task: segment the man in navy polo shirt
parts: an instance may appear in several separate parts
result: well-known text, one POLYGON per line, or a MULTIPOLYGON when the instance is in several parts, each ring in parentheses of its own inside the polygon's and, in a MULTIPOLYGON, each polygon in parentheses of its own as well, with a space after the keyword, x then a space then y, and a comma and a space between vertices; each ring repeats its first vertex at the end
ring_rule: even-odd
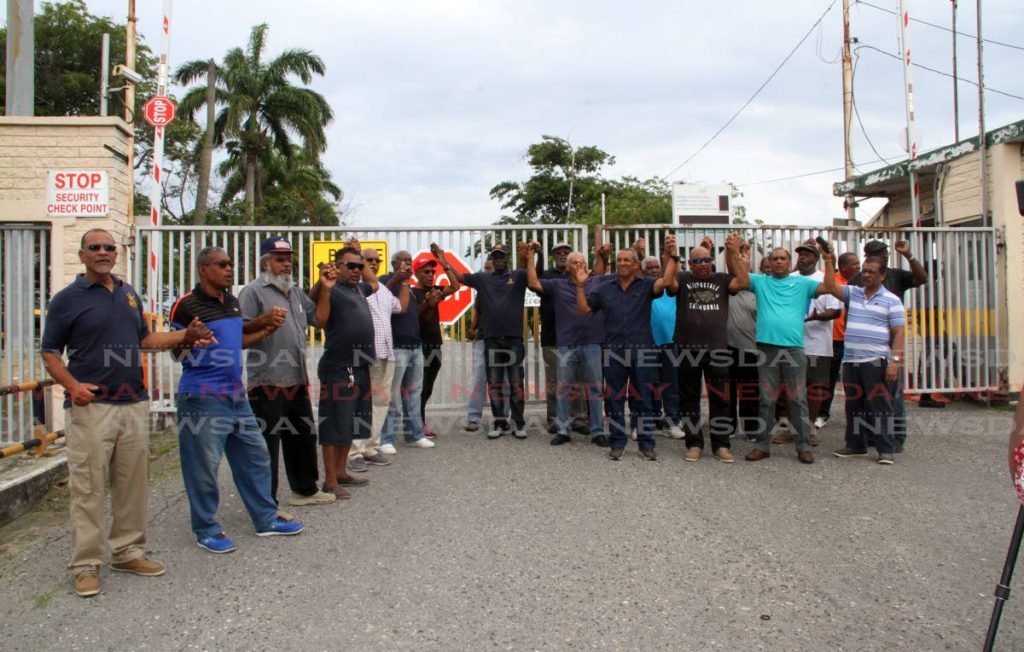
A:
MULTIPOLYGON (((557 382, 556 387, 557 402, 556 433, 550 445, 561 445, 571 441, 572 408, 580 397, 573 395, 582 389, 588 406, 591 442, 598 446, 608 446, 608 439, 604 434, 601 402, 602 378, 601 346, 604 342, 604 326, 602 317, 593 314, 581 315, 577 308, 575 275, 580 270, 586 271, 585 259, 580 252, 571 252, 567 257, 568 273, 556 278, 539 278, 533 256, 527 256, 527 275, 529 288, 542 294, 543 299, 551 303, 555 313, 557 382), (582 374, 583 384, 581 389, 576 379, 582 374)), ((584 283, 584 290, 594 290, 597 284, 606 281, 601 277, 589 276, 584 283)), ((540 244, 532 241, 529 245, 534 252, 540 252, 540 244)))
POLYGON ((119 252, 112 234, 102 229, 91 229, 83 235, 78 256, 87 270, 50 300, 41 344, 42 358, 49 374, 65 388, 67 458, 70 495, 71 568, 75 593, 83 598, 100 593, 98 570, 104 559, 104 489, 109 477, 113 518, 108 542, 112 557, 111 570, 156 577, 165 573, 164 565, 145 556, 148 497, 149 408, 141 361, 141 350, 209 345, 213 333, 196 318, 176 333, 150 333, 143 313, 142 302, 133 288, 112 273, 119 252), (62 358, 66 348, 69 360, 66 366, 62 358))
POLYGON ((616 278, 597 285, 591 292, 584 289, 589 275, 585 270, 576 270, 577 308, 581 314, 602 311, 605 325, 604 375, 606 386, 606 408, 611 436, 609 457, 613 460, 621 460, 628 440, 624 415, 626 391, 633 392, 638 414, 638 443, 641 455, 650 462, 656 460, 652 413, 652 388, 660 363, 660 352, 654 345, 651 327, 651 304, 671 283, 677 269, 675 235, 668 235, 663 248, 668 256, 663 275, 655 278, 640 275, 640 259, 634 249, 621 249, 616 256, 616 278))
POLYGON ((216 338, 216 343, 205 349, 188 351, 175 347, 174 354, 183 366, 178 392, 177 413, 182 476, 189 500, 192 529, 201 548, 217 554, 233 552, 236 548, 215 519, 219 501, 217 474, 221 458, 226 455, 237 488, 259 536, 294 535, 304 530, 301 522, 281 519, 271 493, 270 458, 266 442, 252 412, 242 380, 242 349, 254 345, 285 323, 288 313, 282 308, 276 307, 254 319, 243 322, 239 301, 227 291, 233 284, 233 261, 220 247, 206 247, 199 252, 197 259, 199 284, 175 303, 170 315, 171 328, 180 330, 197 318, 207 324, 216 338))
MULTIPOLYGON (((488 435, 488 439, 497 439, 510 432, 518 439, 525 439, 527 435, 524 415, 525 399, 523 362, 525 358, 522 327, 525 292, 527 287, 527 274, 525 269, 509 270, 509 248, 503 244, 495 244, 489 252, 494 268, 494 273, 455 274, 459 282, 477 290, 477 301, 481 311, 480 331, 485 343, 485 362, 494 424, 488 435)), ((519 258, 533 255, 526 242, 518 245, 519 258)))

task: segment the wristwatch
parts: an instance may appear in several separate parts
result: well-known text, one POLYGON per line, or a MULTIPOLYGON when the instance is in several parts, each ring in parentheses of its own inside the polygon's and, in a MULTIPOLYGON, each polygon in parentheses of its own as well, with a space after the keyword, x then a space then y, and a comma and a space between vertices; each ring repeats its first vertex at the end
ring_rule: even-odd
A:
POLYGON ((898 363, 902 362, 902 358, 899 356, 892 356, 891 359, 892 362, 898 363))

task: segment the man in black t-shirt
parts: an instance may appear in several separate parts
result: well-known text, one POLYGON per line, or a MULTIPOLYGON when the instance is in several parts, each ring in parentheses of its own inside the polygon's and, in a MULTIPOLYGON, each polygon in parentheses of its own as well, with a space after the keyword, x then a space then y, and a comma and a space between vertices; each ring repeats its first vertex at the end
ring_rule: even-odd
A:
POLYGON ((729 426, 732 422, 728 392, 728 382, 731 359, 727 338, 729 296, 750 286, 748 271, 739 254, 740 235, 733 232, 726 237, 726 263, 729 273, 714 273, 714 243, 706 237, 701 245, 690 250, 689 271, 676 273, 668 290, 677 297, 676 309, 675 342, 680 346, 679 381, 679 399, 687 450, 684 460, 694 462, 700 459, 705 444, 700 421, 700 400, 702 384, 706 384, 709 404, 709 433, 715 458, 728 464, 735 460, 730 451, 729 426))
POLYGON ((414 259, 412 267, 418 283, 412 290, 417 300, 417 316, 419 320, 424 360, 424 368, 422 388, 420 399, 420 412, 425 436, 432 439, 437 435, 426 425, 425 414, 425 407, 432 394, 435 382, 442 365, 442 335, 438 309, 440 302, 455 294, 460 286, 449 264, 443 258, 444 252, 433 242, 430 253, 423 252, 414 259), (435 285, 436 271, 439 258, 443 261, 442 265, 448 277, 449 285, 445 286, 435 285))

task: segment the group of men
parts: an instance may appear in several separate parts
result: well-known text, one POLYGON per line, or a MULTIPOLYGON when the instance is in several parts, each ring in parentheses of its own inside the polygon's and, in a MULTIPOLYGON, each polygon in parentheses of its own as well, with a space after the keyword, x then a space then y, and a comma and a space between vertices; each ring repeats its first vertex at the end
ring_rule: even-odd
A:
POLYGON ((730 437, 742 433, 755 443, 746 460, 769 458, 778 399, 784 396, 800 462, 813 463, 809 428, 819 412, 817 397, 808 413, 808 384, 828 385, 836 354, 841 356, 847 415, 846 444, 837 457, 863 456, 873 444, 882 463, 891 463, 905 438, 899 390, 904 315, 900 293, 924 282, 923 269, 901 241, 895 249, 910 260, 911 273, 888 269, 884 242, 869 242, 858 274, 856 255, 843 254, 837 275, 828 245, 798 246, 796 272, 786 249, 771 250, 762 274, 750 273, 751 249, 734 233, 724 243, 726 272, 716 271, 717 246, 707 238, 680 261, 674 235, 666 236, 662 258, 643 258, 632 247, 618 251, 610 274, 610 246, 600 247, 591 270, 586 255, 561 242, 552 249, 554 268, 537 273, 538 242, 518 243, 519 269, 510 269, 511 253, 503 243, 491 246, 483 272, 459 274, 438 246, 415 257, 403 250, 391 256, 392 273, 379 277, 380 254, 352 239, 321 269, 318 281, 306 294, 294 281, 290 242, 272 236, 260 246, 260 275, 233 297, 234 261, 218 246, 196 253, 198 284, 173 305, 169 333, 151 333, 136 291, 113 273, 118 249, 111 234, 98 228, 83 235, 79 255, 86 271, 51 299, 41 348, 46 369, 66 390, 68 462, 70 474, 73 589, 81 597, 97 594, 105 542, 111 547, 111 570, 159 576, 165 567, 145 555, 148 406, 141 352, 168 348, 182 366, 176 410, 181 466, 197 546, 217 554, 237 549, 217 520, 219 464, 224 456, 258 536, 296 535, 305 528, 278 503, 278 456, 283 455, 292 506, 322 505, 351 497, 350 489, 369 484, 360 474, 370 466, 390 466, 399 435, 411 447, 433 448, 435 433, 425 425, 425 409, 442 363, 438 305, 464 285, 476 289, 475 353, 487 383, 472 396, 467 431, 481 428, 483 396, 490 398, 492 423, 486 437, 525 439, 523 307, 527 289, 539 293, 546 313, 544 359, 552 383, 548 417, 555 446, 570 442, 573 429, 581 430, 620 461, 633 432, 643 459, 656 460, 654 432, 659 425, 686 442, 686 461, 699 461, 705 442, 699 399, 706 386, 709 402, 708 432, 715 459, 731 464, 730 437), (310 392, 308 328, 324 330, 324 349, 317 368, 319 395, 310 392), (108 475, 114 510, 109 536, 104 533, 103 494, 108 475), (844 326, 838 345, 826 335, 841 312, 844 326), (448 285, 436 285, 438 270, 447 275, 448 285), (318 400, 319 418, 314 420, 311 401, 318 400), (318 446, 322 449, 323 477, 319 475, 318 446))

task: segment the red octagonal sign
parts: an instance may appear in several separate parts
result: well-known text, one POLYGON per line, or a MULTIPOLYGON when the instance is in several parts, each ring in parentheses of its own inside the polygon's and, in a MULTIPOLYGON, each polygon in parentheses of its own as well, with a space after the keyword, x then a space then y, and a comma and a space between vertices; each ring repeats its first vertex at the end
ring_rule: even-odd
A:
POLYGON ((176 108, 174 102, 165 96, 154 96, 143 106, 143 112, 145 120, 151 125, 155 127, 163 127, 170 123, 174 119, 176 112, 176 108))
MULTIPOLYGON (((456 293, 443 301, 438 306, 438 310, 440 323, 444 325, 450 325, 456 322, 473 304, 473 289, 462 285, 456 293)), ((461 274, 473 273, 458 256, 451 252, 445 252, 446 259, 455 271, 461 274)), ((438 274, 435 279, 435 283, 439 286, 450 286, 447 276, 438 265, 438 274)), ((429 253, 429 250, 422 250, 412 257, 414 258, 425 253, 429 253)), ((416 279, 415 274, 410 280, 411 285, 416 286, 416 279)))

